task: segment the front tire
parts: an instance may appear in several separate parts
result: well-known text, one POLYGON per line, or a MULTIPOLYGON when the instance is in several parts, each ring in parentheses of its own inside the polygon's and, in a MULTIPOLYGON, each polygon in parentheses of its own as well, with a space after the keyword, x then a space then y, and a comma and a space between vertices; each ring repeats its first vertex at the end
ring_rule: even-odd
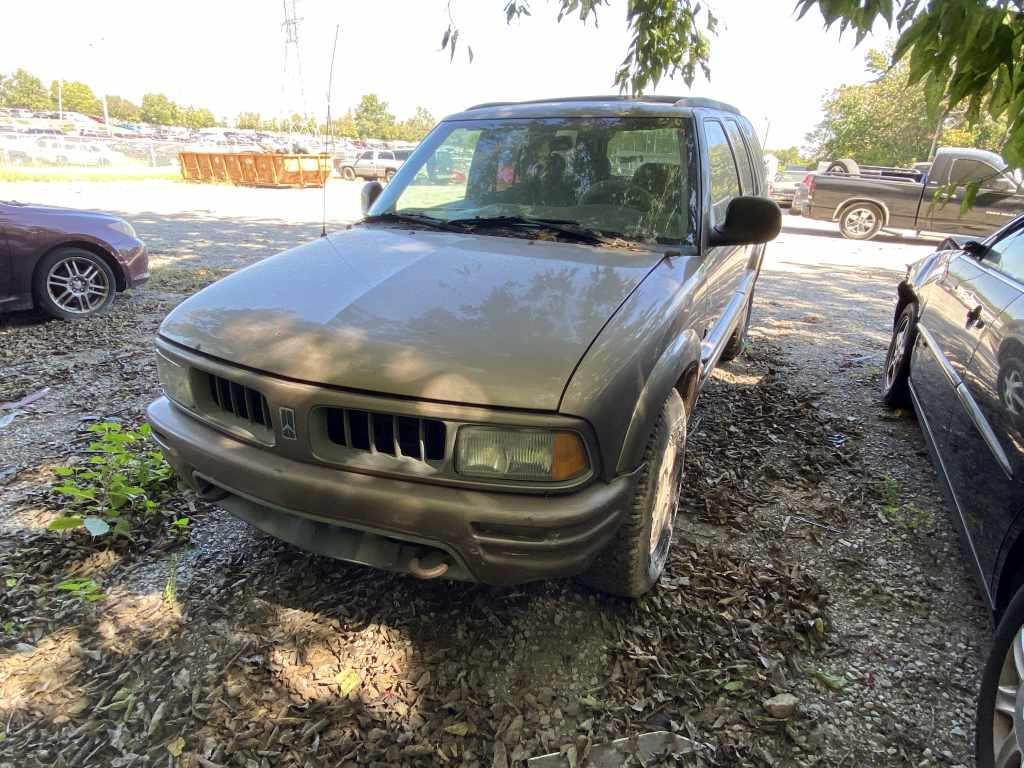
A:
POLYGON ((116 280, 113 270, 101 256, 80 248, 66 247, 56 249, 42 258, 38 264, 33 279, 33 289, 36 305, 46 313, 57 319, 70 320, 83 319, 104 312, 113 302, 116 289, 116 280))
POLYGON ((979 768, 1003 768, 1020 766, 1024 757, 1020 742, 1024 737, 1024 694, 1020 691, 1024 678, 1024 589, 1020 589, 1009 604, 995 631, 989 656, 984 669, 978 703, 976 723, 976 763, 979 768))
POLYGON ((667 561, 672 540, 673 524, 682 483, 686 436, 686 407, 678 391, 673 390, 665 402, 648 440, 633 497, 625 519, 607 548, 600 554, 581 578, 591 587, 615 595, 636 598, 648 592, 661 576, 667 561))
POLYGON ((854 240, 869 240, 875 237, 881 229, 883 224, 883 213, 880 207, 872 203, 854 203, 843 210, 840 219, 840 231, 844 237, 854 240))
POLYGON ((911 301, 902 311, 896 321, 892 337, 886 357, 883 372, 883 380, 882 395, 884 403, 891 408, 908 407, 911 402, 909 387, 911 354, 917 335, 917 305, 911 301))
POLYGON ((344 180, 351 181, 355 180, 356 176, 354 168, 348 166, 344 166, 341 171, 341 175, 344 180))

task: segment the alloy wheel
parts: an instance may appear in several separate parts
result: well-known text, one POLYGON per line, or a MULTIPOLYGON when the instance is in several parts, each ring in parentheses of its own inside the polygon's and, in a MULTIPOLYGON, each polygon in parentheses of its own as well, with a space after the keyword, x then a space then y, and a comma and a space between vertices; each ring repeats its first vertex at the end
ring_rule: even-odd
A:
POLYGON ((865 208, 854 208, 845 215, 844 220, 845 228, 854 235, 865 235, 871 232, 877 224, 877 218, 872 210, 865 208))
POLYGON ((1024 415, 1024 375, 1020 370, 1015 368, 1008 373, 1003 380, 1002 398, 1005 406, 1010 413, 1016 416, 1024 415))
POLYGON ((890 389, 895 381, 903 362, 904 357, 906 353, 906 343, 910 325, 910 317, 904 317, 901 321, 894 335, 891 352, 889 358, 885 371, 885 386, 886 390, 890 389))
POLYGON ((673 523, 679 496, 679 490, 682 480, 681 465, 682 455, 679 438, 675 431, 678 425, 670 436, 664 451, 658 476, 652 515, 650 538, 650 548, 652 567, 659 572, 667 559, 672 537, 673 523))
POLYGON ((993 729, 994 765, 998 768, 1020 768, 1024 759, 1024 687, 1021 683, 1024 678, 1024 628, 1017 631, 1007 653, 999 679, 994 705, 993 729))
POLYGON ((61 309, 72 314, 85 315, 95 311, 104 305, 111 291, 111 286, 104 271, 89 259, 79 256, 70 256, 55 263, 47 275, 46 286, 50 299, 61 309))

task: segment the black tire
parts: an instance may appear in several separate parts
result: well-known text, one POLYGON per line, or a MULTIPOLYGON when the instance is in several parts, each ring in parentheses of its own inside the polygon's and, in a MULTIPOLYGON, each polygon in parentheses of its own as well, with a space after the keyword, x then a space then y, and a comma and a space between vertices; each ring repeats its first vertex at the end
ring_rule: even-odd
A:
POLYGON ((882 397, 885 404, 890 408, 910 407, 911 403, 909 387, 911 354, 917 335, 917 303, 911 302, 905 307, 897 318, 883 368, 882 397))
POLYGON ((1008 732, 1014 746, 1016 741, 1007 727, 1015 721, 1004 710, 1013 706, 1007 689, 1000 695, 1000 687, 1018 689, 1024 678, 1024 646, 1019 647, 1015 656, 1013 645, 1022 643, 1021 631, 1024 624, 1024 589, 1019 589, 1005 610, 994 633, 990 652, 983 672, 977 707, 975 740, 976 764, 978 768, 991 768, 1004 765, 1020 765, 1020 752, 1016 750, 1017 762, 997 761, 998 751, 997 743, 1002 744, 1008 732), (997 701, 1002 703, 1002 712, 997 716, 996 711, 997 701))
MULTIPOLYGON (((66 320, 75 320, 88 318, 106 311, 113 303, 117 287, 115 275, 109 264, 100 256, 87 250, 74 247, 55 248, 37 263, 33 279, 33 292, 36 306, 54 318, 66 320), (77 301, 73 297, 61 302, 63 295, 56 286, 70 274, 71 264, 80 272, 89 272, 88 286, 103 287, 103 295, 83 291, 81 300, 77 301), (88 271, 90 265, 96 272, 88 271)), ((66 293, 72 293, 70 286, 66 293)))
POLYGON ((1004 409, 1018 422, 1024 419, 1024 392, 1021 387, 1024 382, 1024 360, 1014 354, 1003 356, 1000 361, 997 379, 998 393, 1004 409))
POLYGON ((646 593, 659 579, 667 561, 672 539, 672 529, 682 481, 686 438, 686 407, 678 392, 673 390, 666 401, 648 440, 634 494, 625 519, 608 546, 595 560, 581 578, 588 586, 615 595, 636 598, 646 593), (666 505, 655 536, 651 532, 655 527, 655 507, 659 497, 666 505), (668 498, 659 495, 659 490, 669 494, 668 498))
POLYGON ((386 183, 390 183, 394 177, 397 172, 393 169, 386 169, 384 178, 386 183))
POLYGON ((836 160, 831 162, 826 171, 828 173, 844 173, 850 175, 860 175, 860 171, 859 166, 856 161, 850 158, 836 160))
POLYGON ((753 292, 748 300, 743 320, 730 337, 719 359, 726 362, 734 360, 744 352, 747 346, 747 339, 749 326, 752 312, 753 298, 753 292))
POLYGON ((350 166, 344 166, 341 170, 341 175, 344 180, 351 181, 356 179, 355 169, 350 166))
POLYGON ((839 217, 840 232, 846 238, 854 240, 870 240, 878 234, 884 224, 884 215, 882 210, 878 205, 868 202, 857 202, 851 204, 842 210, 839 217))

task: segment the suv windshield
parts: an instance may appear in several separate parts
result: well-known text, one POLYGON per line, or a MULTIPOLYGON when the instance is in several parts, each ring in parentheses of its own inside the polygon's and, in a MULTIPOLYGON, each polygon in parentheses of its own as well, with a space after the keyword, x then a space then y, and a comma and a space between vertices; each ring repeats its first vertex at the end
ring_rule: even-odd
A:
POLYGON ((689 120, 674 118, 579 117, 443 122, 427 139, 373 206, 369 215, 398 214, 424 216, 439 220, 550 219, 630 240, 692 243, 695 230, 691 190, 695 190, 692 141, 689 120))

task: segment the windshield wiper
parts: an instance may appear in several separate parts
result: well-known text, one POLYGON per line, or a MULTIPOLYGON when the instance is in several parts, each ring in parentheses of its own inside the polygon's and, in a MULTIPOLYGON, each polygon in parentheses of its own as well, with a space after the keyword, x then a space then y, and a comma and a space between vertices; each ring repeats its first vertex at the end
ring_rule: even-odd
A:
POLYGON ((538 230, 549 230, 582 242, 594 244, 609 244, 614 242, 598 231, 570 220, 548 218, 517 216, 495 216, 493 217, 475 217, 449 220, 448 224, 457 225, 469 229, 488 228, 492 227, 497 228, 538 230))
POLYGON ((391 212, 382 214, 365 216, 363 221, 368 223, 389 222, 410 224, 429 227, 442 230, 455 228, 449 226, 450 222, 437 218, 422 214, 410 213, 397 213, 391 212))

